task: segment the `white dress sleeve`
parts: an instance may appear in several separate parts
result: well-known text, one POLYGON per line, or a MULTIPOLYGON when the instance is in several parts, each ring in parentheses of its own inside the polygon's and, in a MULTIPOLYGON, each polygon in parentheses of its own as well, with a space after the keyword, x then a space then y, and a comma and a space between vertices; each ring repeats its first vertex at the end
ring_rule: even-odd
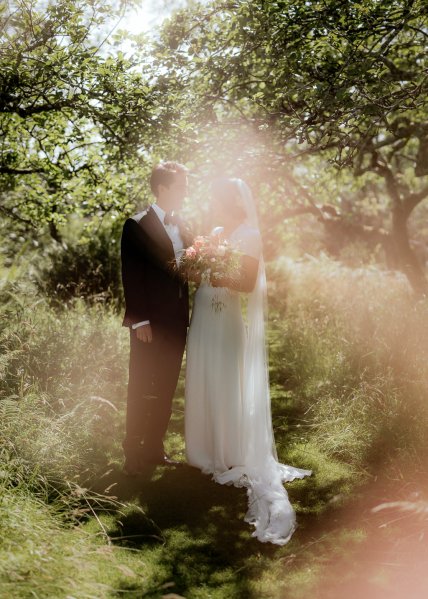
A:
POLYGON ((259 260, 262 252, 262 242, 261 238, 260 233, 257 229, 250 228, 246 228, 239 231, 239 235, 234 242, 235 247, 241 252, 245 255, 252 257, 259 260))

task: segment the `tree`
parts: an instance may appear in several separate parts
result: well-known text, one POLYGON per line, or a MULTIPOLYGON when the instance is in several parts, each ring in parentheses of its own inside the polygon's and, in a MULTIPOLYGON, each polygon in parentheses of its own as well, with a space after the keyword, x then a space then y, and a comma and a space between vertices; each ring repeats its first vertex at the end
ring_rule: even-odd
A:
POLYGON ((271 150, 270 164, 287 173, 285 162, 300 160, 312 154, 319 154, 338 169, 350 169, 355 177, 377 176, 390 199, 391 233, 399 268, 405 272, 416 292, 428 293, 428 286, 422 270, 411 248, 408 233, 408 220, 416 206, 428 196, 428 126, 427 122, 428 62, 426 47, 428 36, 428 11, 423 0, 320 0, 232 1, 228 0, 178 14, 164 29, 163 42, 170 47, 163 57, 174 85, 192 89, 193 95, 189 117, 203 123, 216 123, 218 128, 242 122, 249 124, 260 137, 269 137, 271 150))
POLYGON ((156 135, 161 111, 158 91, 149 83, 150 75, 144 72, 144 52, 136 47, 132 59, 126 57, 113 44, 121 42, 124 32, 113 32, 122 12, 130 2, 125 2, 119 10, 108 0, 60 0, 46 4, 35 0, 17 0, 1 5, 0 13, 0 212, 27 227, 49 225, 51 235, 59 240, 58 225, 68 213, 79 211, 84 214, 104 213, 121 207, 126 201, 127 181, 140 158, 138 152, 149 147, 156 135))

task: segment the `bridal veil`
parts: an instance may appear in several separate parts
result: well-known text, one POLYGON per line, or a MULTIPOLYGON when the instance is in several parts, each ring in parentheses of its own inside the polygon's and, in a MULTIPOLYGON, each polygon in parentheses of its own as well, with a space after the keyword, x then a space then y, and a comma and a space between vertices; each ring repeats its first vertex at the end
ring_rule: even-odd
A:
MULTIPOLYGON (((295 468, 278 462, 272 426, 267 353, 265 333, 267 313, 267 290, 264 260, 261 253, 255 288, 248 296, 247 315, 247 333, 244 358, 243 407, 242 436, 243 463, 222 473, 214 473, 214 479, 220 483, 246 487, 249 501, 248 511, 245 519, 255 527, 253 535, 263 542, 269 542, 282 545, 288 542, 295 529, 296 518, 283 483, 310 475, 312 471, 295 468)), ((247 215, 247 223, 251 228, 259 230, 257 213, 250 188, 242 179, 232 179, 239 191, 243 206, 247 215)))

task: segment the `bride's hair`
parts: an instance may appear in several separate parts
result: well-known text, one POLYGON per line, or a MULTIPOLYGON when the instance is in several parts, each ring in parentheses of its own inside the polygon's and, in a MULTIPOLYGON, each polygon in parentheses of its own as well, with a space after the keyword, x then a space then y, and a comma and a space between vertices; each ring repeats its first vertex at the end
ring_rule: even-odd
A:
POLYGON ((213 181, 212 186, 212 191, 215 202, 219 204, 236 220, 243 221, 246 219, 247 215, 246 211, 242 203, 241 195, 238 180, 230 178, 222 177, 213 181))

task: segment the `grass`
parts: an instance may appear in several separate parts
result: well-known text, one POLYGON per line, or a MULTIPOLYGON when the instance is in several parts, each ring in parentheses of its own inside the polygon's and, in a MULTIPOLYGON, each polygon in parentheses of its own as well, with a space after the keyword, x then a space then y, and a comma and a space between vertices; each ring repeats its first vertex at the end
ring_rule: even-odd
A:
POLYGON ((133 554, 107 544, 99 531, 91 530, 90 526, 66 526, 60 515, 42 501, 30 494, 9 490, 0 493, 0 529, 2 541, 0 555, 0 595, 11 599, 24 597, 87 598, 100 598, 116 596, 129 586, 129 580, 138 581, 141 589, 147 573, 142 561, 134 558, 133 554))
POLYGON ((428 301, 414 301, 405 279, 374 269, 350 269, 322 260, 300 264, 285 261, 276 268, 286 276, 274 276, 277 297, 287 298, 287 319, 281 319, 282 304, 276 306, 274 337, 270 345, 272 357, 272 379, 284 389, 290 390, 308 419, 316 438, 317 445, 329 454, 361 467, 367 466, 383 454, 387 459, 394 452, 409 451, 413 447, 422 448, 426 443, 428 375, 428 301))
MULTIPOLYGON (((260 543, 251 538, 251 528, 243 522, 247 499, 243 490, 217 485, 193 468, 158 469, 131 480, 121 473, 121 448, 126 392, 128 340, 116 314, 107 307, 75 301, 65 310, 57 311, 25 284, 9 282, 1 288, 0 361, 0 430, 2 465, 0 476, 0 596, 15 598, 38 597, 117 597, 256 598, 289 599, 390 596, 413 583, 404 576, 410 571, 424 593, 422 560, 426 553, 418 540, 427 528, 421 510, 400 515, 399 506, 373 514, 371 507, 394 500, 422 506, 427 495, 426 474, 428 367, 427 303, 414 303, 403 280, 371 269, 350 270, 325 260, 300 263, 280 262, 271 271, 270 363, 273 413, 278 454, 282 461, 314 470, 313 477, 286 485, 300 524, 291 542, 283 548, 260 543)), ((171 454, 183 456, 184 377, 180 378, 167 444, 171 454)))

